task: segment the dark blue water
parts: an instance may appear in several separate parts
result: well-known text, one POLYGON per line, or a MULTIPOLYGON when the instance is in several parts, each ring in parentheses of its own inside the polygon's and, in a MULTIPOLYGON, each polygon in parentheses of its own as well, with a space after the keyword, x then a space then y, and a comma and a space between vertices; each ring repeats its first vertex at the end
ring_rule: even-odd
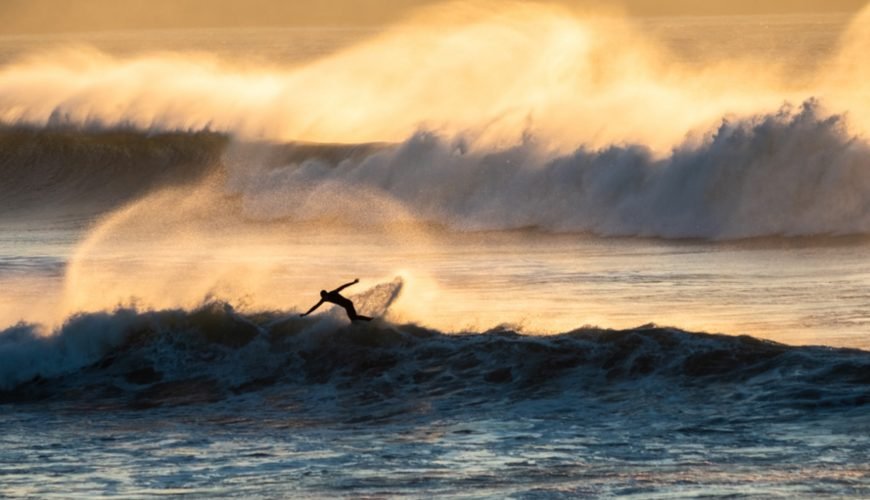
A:
POLYGON ((746 337, 710 336, 651 326, 623 331, 584 329, 555 336, 530 337, 503 330, 461 336, 381 322, 348 326, 329 316, 310 320, 282 314, 240 315, 224 304, 212 304, 194 312, 173 311, 84 316, 68 323, 58 342, 30 338, 26 327, 4 332, 0 352, 17 348, 69 350, 80 329, 121 325, 117 335, 104 339, 107 350, 81 369, 9 384, 0 395, 4 433, 0 464, 4 494, 41 496, 54 494, 146 496, 170 494, 280 496, 572 496, 633 495, 862 496, 870 493, 870 470, 866 460, 870 446, 870 353, 854 350, 787 346, 746 337))

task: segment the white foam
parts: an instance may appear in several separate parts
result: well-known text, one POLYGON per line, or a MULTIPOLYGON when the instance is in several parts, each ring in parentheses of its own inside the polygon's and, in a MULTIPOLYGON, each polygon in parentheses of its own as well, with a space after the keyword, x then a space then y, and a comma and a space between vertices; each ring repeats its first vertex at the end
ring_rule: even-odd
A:
POLYGON ((40 326, 21 324, 1 332, 0 337, 0 389, 8 390, 36 376, 50 377, 76 370, 95 362, 122 342, 125 334, 136 323, 147 321, 147 316, 142 316, 131 310, 120 309, 110 313, 94 313, 72 317, 57 331, 50 334, 41 331, 40 326))
POLYGON ((864 139, 850 135, 842 115, 827 116, 813 99, 796 108, 787 106, 776 112, 733 121, 726 120, 700 140, 688 140, 662 159, 642 145, 613 146, 597 150, 581 148, 572 154, 554 157, 542 153, 532 140, 508 149, 464 151, 460 142, 421 132, 395 148, 381 151, 362 159, 348 159, 334 167, 316 159, 265 172, 250 165, 230 164, 248 216, 259 219, 286 218, 305 220, 329 217, 355 222, 391 220, 391 216, 437 223, 458 230, 500 230, 529 227, 553 231, 591 232, 604 235, 723 239, 773 236, 864 234, 870 231, 870 146, 864 139))

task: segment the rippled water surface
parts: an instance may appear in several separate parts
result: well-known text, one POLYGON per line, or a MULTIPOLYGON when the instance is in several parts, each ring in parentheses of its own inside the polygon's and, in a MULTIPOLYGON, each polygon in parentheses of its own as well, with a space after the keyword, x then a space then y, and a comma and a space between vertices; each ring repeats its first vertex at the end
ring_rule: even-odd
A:
POLYGON ((105 413, 49 405, 5 411, 0 418, 5 429, 0 463, 1 490, 7 495, 60 496, 156 496, 186 494, 209 496, 233 495, 315 497, 351 495, 428 496, 625 495, 641 498, 688 495, 809 496, 864 496, 870 493, 870 470, 866 462, 870 431, 865 408, 807 416, 798 410, 779 415, 747 415, 732 405, 684 400, 681 396, 644 395, 628 387, 602 400, 495 402, 482 399, 467 409, 426 417, 364 415, 366 410, 342 408, 322 422, 316 415, 305 419, 283 407, 280 394, 239 398, 218 404, 179 409, 105 413))

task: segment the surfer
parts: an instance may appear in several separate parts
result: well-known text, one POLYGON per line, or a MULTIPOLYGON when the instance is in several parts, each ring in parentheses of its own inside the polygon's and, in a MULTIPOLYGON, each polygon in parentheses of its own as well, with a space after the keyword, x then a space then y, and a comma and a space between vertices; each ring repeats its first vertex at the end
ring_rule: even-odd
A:
POLYGON ((345 284, 329 292, 322 290, 320 292, 321 300, 304 314, 300 314, 301 317, 307 316, 318 308, 325 302, 329 302, 344 308, 351 321, 371 321, 373 318, 357 314, 353 302, 340 294, 340 291, 360 281, 356 278, 354 281, 345 284))

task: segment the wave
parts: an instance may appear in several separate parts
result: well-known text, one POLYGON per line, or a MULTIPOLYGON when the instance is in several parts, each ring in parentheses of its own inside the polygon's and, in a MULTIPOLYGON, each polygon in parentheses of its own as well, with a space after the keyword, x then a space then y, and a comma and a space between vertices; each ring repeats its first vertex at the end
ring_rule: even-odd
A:
POLYGON ((345 220, 357 223, 423 222, 461 231, 531 229, 558 232, 586 232, 604 236, 631 236, 720 240, 777 236, 866 235, 870 227, 870 143, 849 133, 844 116, 824 114, 818 101, 811 100, 796 108, 787 105, 775 113, 724 121, 704 136, 691 138, 663 158, 641 144, 612 146, 597 150, 581 147, 568 155, 551 155, 531 138, 518 145, 501 149, 470 148, 462 137, 448 138, 422 131, 402 143, 324 144, 243 142, 209 131, 154 134, 135 130, 10 129, 0 132, 0 173, 7 179, 0 186, 5 215, 17 217, 33 212, 105 211, 166 187, 193 184, 219 171, 225 180, 220 196, 242 199, 241 209, 246 219, 306 221, 345 220))
POLYGON ((546 231, 594 233, 605 236, 638 236, 672 238, 732 239, 757 237, 868 234, 870 228, 870 143, 849 133, 843 116, 827 116, 812 99, 796 109, 788 105, 775 113, 724 122, 702 138, 690 139, 663 158, 642 145, 614 145, 597 151, 583 147, 568 155, 549 156, 531 139, 517 146, 499 150, 469 150, 462 139, 448 140, 430 133, 419 133, 400 145, 333 165, 316 159, 269 169, 234 168, 237 188, 245 200, 246 216, 260 219, 277 218, 305 219, 322 217, 324 205, 333 211, 346 207, 340 217, 356 221, 360 214, 382 221, 401 217, 394 212, 379 218, 369 202, 364 211, 355 200, 363 194, 402 205, 404 216, 460 230, 501 230, 534 227, 546 231))
POLYGON ((377 320, 371 323, 349 324, 332 316, 303 318, 292 312, 239 313, 226 303, 210 302, 193 311, 175 310, 140 312, 129 309, 74 316, 52 336, 41 336, 33 325, 18 325, 0 333, 0 402, 9 403, 44 401, 114 401, 130 409, 214 402, 258 391, 303 391, 312 406, 327 388, 366 402, 392 402, 418 398, 443 398, 456 407, 480 403, 481 398, 535 399, 553 397, 570 399, 655 389, 677 392, 699 388, 710 402, 726 396, 741 402, 807 408, 862 406, 870 402, 870 352, 816 347, 794 347, 743 336, 710 335, 650 325, 627 330, 606 330, 588 327, 552 336, 527 336, 505 328, 479 333, 449 334, 413 325, 396 325, 377 320))
POLYGON ((0 130, 0 203, 0 211, 7 217, 19 217, 40 213, 67 213, 98 214, 167 186, 193 183, 207 174, 219 161, 228 141, 226 136, 206 131, 194 132, 147 132, 130 128, 86 129, 71 127, 5 127, 0 130))

